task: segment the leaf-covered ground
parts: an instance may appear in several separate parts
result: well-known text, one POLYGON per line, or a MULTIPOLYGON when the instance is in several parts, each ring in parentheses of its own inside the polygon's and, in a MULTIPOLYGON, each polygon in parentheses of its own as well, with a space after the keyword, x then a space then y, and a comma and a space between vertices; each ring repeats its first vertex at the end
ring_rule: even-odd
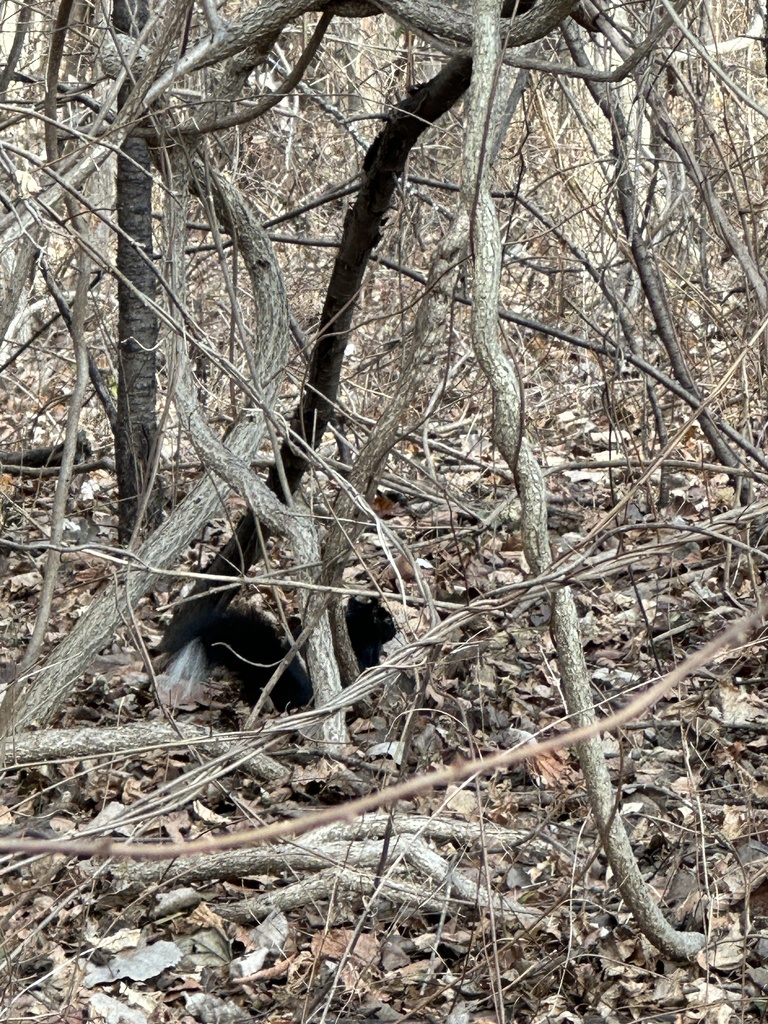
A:
MULTIPOLYGON (((377 511, 408 552, 387 561, 375 534, 368 534, 359 556, 374 575, 401 630, 387 651, 393 660, 434 626, 414 582, 418 571, 431 587, 438 621, 469 600, 483 610, 463 630, 433 631, 440 641, 347 712, 353 744, 333 759, 316 749, 310 730, 273 717, 274 733, 249 732, 234 768, 230 741, 248 713, 228 681, 218 679, 172 716, 182 735, 159 742, 140 730, 168 726, 134 634, 119 636, 61 711, 60 732, 40 731, 7 751, 0 800, 3 834, 19 839, 112 837, 140 843, 222 838, 326 809, 330 820, 309 834, 200 858, 150 862, 88 857, 6 856, 0 880, 4 1019, 141 1021, 286 1020, 476 1021, 761 1019, 766 1005, 768 931, 765 654, 759 635, 676 686, 644 719, 603 740, 621 813, 645 878, 674 926, 707 933, 707 950, 692 964, 668 963, 644 940, 622 904, 598 843, 574 752, 564 750, 350 820, 338 813, 344 803, 410 776, 567 730, 548 625, 549 584, 528 581, 505 476, 482 450, 468 460, 445 458, 445 494, 464 494, 460 503, 398 489, 394 476, 377 498, 377 511)), ((601 451, 570 461, 549 451, 552 542, 576 594, 596 705, 602 713, 618 707, 754 605, 762 573, 766 505, 725 512, 727 479, 680 459, 669 504, 655 511, 636 488, 617 515, 609 515, 616 470, 601 466, 601 451)), ((43 565, 33 551, 4 551, 0 613, 7 661, 15 661, 32 625, 43 565)), ((101 558, 83 551, 65 557, 50 642, 65 634, 82 606, 96 597, 107 570, 101 558)), ((3 480, 7 532, 20 540, 49 513, 51 482, 7 475, 3 480)), ((100 470, 72 498, 72 528, 99 530, 94 494, 110 487, 108 470, 100 470)), ((143 639, 151 649, 162 634, 168 589, 136 609, 143 639)), ((209 536, 218 545, 227 530, 223 521, 209 536)), ((367 585, 353 568, 349 586, 367 585)))

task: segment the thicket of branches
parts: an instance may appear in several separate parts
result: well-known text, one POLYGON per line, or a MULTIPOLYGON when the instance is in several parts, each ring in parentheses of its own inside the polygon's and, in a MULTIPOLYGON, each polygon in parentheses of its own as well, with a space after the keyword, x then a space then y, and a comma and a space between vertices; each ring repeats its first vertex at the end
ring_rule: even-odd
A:
MULTIPOLYGON (((686 651, 655 645, 653 636, 674 632, 669 594, 656 583, 708 529, 724 567, 718 585, 741 611, 757 604, 764 509, 768 285, 765 270, 766 29, 759 8, 530 0, 457 9, 435 2, 136 3, 60 0, 57 6, 4 3, 0 89, 0 365, 3 528, 0 551, 10 584, 0 595, 0 635, 7 654, 0 726, 29 759, 48 756, 40 745, 24 748, 24 728, 60 722, 65 699, 117 632, 151 671, 149 650, 170 621, 189 613, 179 590, 213 606, 245 590, 301 613, 317 707, 240 748, 210 748, 185 782, 200 785, 213 763, 224 778, 247 750, 259 778, 283 779, 284 768, 258 750, 300 725, 327 755, 349 751, 347 709, 379 692, 385 672, 371 671, 352 687, 337 598, 346 590, 386 594, 398 612, 404 645, 389 662, 416 677, 417 691, 397 735, 399 765, 412 768, 414 717, 470 635, 482 639, 546 624, 570 724, 588 728, 596 721, 584 644, 600 645, 599 615, 627 608, 611 595, 621 579, 641 610, 627 630, 623 666, 633 684, 673 665, 686 651)), ((600 739, 594 734, 578 747, 594 821, 619 890, 645 935, 671 957, 694 957, 704 942, 700 917, 686 933, 669 927, 647 891, 618 814, 600 739)), ((708 568, 696 581, 702 640, 728 620, 708 568)), ((502 915, 512 907, 470 886, 461 893, 502 915)), ((434 879, 441 871, 421 848, 413 863, 434 879)), ((82 737, 61 733, 54 742, 80 756, 82 737)), ((143 726, 135 741, 152 746, 170 739, 143 726)), ((181 732, 192 745, 205 736, 187 724, 181 732)), ((354 891, 372 895, 361 873, 354 891)))

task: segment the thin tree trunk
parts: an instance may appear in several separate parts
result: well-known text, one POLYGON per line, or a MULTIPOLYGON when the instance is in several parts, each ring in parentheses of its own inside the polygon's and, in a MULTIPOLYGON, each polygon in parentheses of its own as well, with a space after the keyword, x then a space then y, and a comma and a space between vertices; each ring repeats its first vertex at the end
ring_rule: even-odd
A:
MULTIPOLYGON (((158 320, 149 304, 156 296, 156 275, 151 263, 152 245, 152 175, 150 155, 146 141, 141 137, 128 136, 118 153, 116 182, 118 231, 117 250, 118 287, 118 390, 115 450, 119 505, 119 535, 121 544, 129 543, 139 523, 142 506, 146 507, 146 525, 157 525, 161 514, 161 493, 152 483, 153 450, 157 432, 156 391, 158 320)), ((147 21, 147 10, 144 2, 131 11, 126 0, 119 0, 114 9, 113 22, 115 28, 124 33, 136 35, 147 21)), ((127 98, 131 86, 126 85, 120 93, 121 106, 127 98)))

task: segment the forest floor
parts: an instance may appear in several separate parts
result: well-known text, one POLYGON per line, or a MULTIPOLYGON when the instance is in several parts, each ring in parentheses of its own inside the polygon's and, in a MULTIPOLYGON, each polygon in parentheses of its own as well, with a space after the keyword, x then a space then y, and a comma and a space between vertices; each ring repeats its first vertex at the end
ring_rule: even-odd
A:
MULTIPOLYGON (((101 857, 5 856, 0 883, 3 1019, 81 1021, 502 1021, 759 1020, 768 1008, 768 781, 764 765, 768 718, 765 648, 758 638, 681 682, 640 721, 602 739, 621 813, 644 877, 673 926, 707 933, 707 948, 695 963, 669 963, 644 939, 622 902, 598 841, 574 752, 568 749, 459 785, 433 790, 351 821, 336 813, 349 801, 410 777, 566 731, 545 592, 525 592, 526 570, 517 535, 502 522, 483 532, 436 501, 417 508, 390 492, 379 499, 378 514, 408 538, 441 608, 508 590, 514 599, 450 636, 413 673, 395 674, 371 699, 347 710, 352 745, 332 759, 319 751, 308 730, 284 726, 268 742, 273 778, 256 761, 235 763, 186 735, 173 745, 141 741, 140 728, 167 723, 136 642, 119 636, 67 702, 50 737, 58 755, 8 757, 0 791, 0 823, 7 838, 110 837, 141 843, 220 838, 223 852, 209 858, 141 863, 101 857), (245 829, 301 819, 323 809, 330 814, 321 830, 235 851, 226 842, 245 829), (109 729, 121 730, 108 753, 81 745, 109 729)), ((637 503, 585 553, 574 585, 596 705, 601 714, 620 706, 755 605, 766 505, 724 513, 714 488, 726 478, 700 474, 693 463, 664 511, 653 515, 637 503)), ((563 469, 549 473, 554 552, 567 552, 599 528, 609 504, 608 471, 563 469)), ((0 617, 9 661, 15 660, 33 621, 43 563, 30 552, 4 552, 0 587, 0 617)), ((235 737, 249 711, 229 684, 215 680, 172 720, 218 737, 235 737)), ((99 558, 85 551, 65 556, 51 642, 66 634, 74 617, 98 592, 106 573, 99 558)), ((374 535, 367 535, 361 559, 375 574, 401 632, 388 648, 389 656, 427 630, 424 608, 401 599, 374 535)), ((6 506, 46 517, 53 485, 4 477, 6 506)), ((150 650, 162 636, 168 593, 143 602, 136 615, 150 650)), ((497 504, 503 480, 481 473, 471 497, 477 507, 497 504)), ((265 741, 259 729, 244 738, 257 750, 265 741)))

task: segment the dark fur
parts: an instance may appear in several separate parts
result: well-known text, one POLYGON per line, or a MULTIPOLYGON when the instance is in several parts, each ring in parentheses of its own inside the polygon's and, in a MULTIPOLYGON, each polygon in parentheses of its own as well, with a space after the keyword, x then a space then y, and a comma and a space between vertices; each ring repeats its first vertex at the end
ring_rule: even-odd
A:
MULTIPOLYGON (((278 636, 272 623, 256 609, 241 610, 228 608, 222 611, 202 611, 197 618, 191 617, 182 630, 170 631, 161 643, 161 650, 175 655, 196 640, 202 644, 209 664, 221 666, 240 680, 244 699, 253 706, 278 665, 291 648, 286 640, 278 636)), ((351 643, 361 671, 380 663, 383 644, 395 636, 396 628, 393 618, 377 599, 365 600, 352 597, 348 603, 345 615, 351 643)), ((271 700, 278 711, 305 706, 312 700, 312 683, 299 659, 295 656, 271 689, 271 700)))
POLYGON ((361 671, 379 664, 384 644, 395 637, 397 630, 393 617, 378 599, 366 600, 353 597, 348 602, 345 614, 350 641, 361 671))

